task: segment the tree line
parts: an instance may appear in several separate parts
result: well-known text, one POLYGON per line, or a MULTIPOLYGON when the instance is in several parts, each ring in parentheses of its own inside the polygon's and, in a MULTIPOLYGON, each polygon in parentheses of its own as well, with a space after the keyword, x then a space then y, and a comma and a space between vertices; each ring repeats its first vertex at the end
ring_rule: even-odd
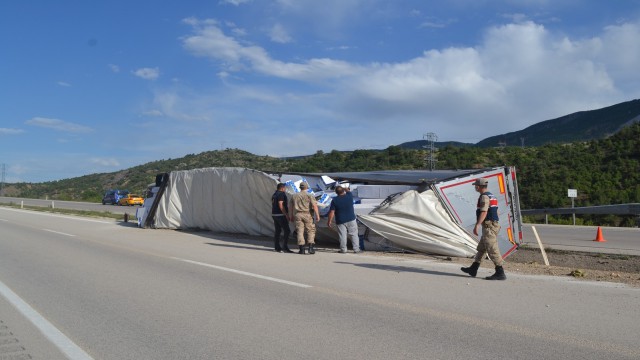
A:
MULTIPOLYGON (((567 189, 578 189, 575 206, 603 205, 640 202, 640 123, 635 123, 604 139, 576 142, 564 144, 551 144, 535 147, 496 147, 492 148, 447 146, 438 150, 436 169, 478 169, 504 165, 516 166, 522 209, 569 207, 572 201, 567 196, 567 189)), ((391 146, 382 150, 331 151, 327 153, 319 151, 312 155, 285 159, 254 155, 243 150, 229 149, 188 155, 182 158, 156 161, 114 173, 93 174, 71 179, 40 183, 17 183, 6 187, 5 195, 12 196, 98 202, 107 188, 125 188, 135 192, 141 192, 155 180, 156 173, 207 167, 229 166, 250 168, 271 172, 340 172, 384 170, 413 170, 426 168, 427 151, 423 149, 409 149, 398 146, 391 146)), ((623 219, 627 223, 633 220, 623 219)))

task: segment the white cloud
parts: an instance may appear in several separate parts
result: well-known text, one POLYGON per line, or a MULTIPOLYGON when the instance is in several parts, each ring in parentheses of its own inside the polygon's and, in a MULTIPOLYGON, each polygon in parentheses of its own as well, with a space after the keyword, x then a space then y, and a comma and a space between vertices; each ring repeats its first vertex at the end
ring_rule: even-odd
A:
POLYGON ((143 115, 148 116, 155 117, 159 117, 164 116, 164 113, 162 111, 155 109, 151 110, 150 110, 143 112, 143 115))
POLYGON ((422 22, 419 26, 419 28, 435 28, 439 29, 447 27, 454 23, 458 22, 457 21, 453 19, 446 19, 446 20, 434 18, 435 17, 428 17, 427 19, 422 22))
POLYGON ((241 28, 234 27, 233 26, 232 31, 236 36, 243 37, 247 35, 247 31, 246 30, 241 28))
POLYGON ((59 81, 56 83, 60 86, 67 87, 71 87, 71 84, 68 83, 63 81, 59 81))
POLYGON ((9 172, 14 174, 21 175, 28 172, 29 170, 29 168, 23 165, 20 164, 17 164, 9 166, 8 170, 9 172))
POLYGON ((8 128, 0 128, 0 135, 12 135, 24 133, 24 130, 20 129, 8 128))
POLYGON ((188 23, 194 26, 194 34, 183 38, 183 46, 194 55, 205 57, 222 62, 228 71, 237 71, 245 69, 252 70, 263 74, 287 79, 306 80, 320 80, 350 76, 359 71, 359 67, 344 61, 323 58, 311 59, 303 63, 287 63, 272 59, 264 48, 256 46, 245 46, 233 38, 224 34, 222 30, 215 21, 205 21, 201 22, 190 18, 188 23))
POLYGON ((119 167, 120 165, 119 161, 113 158, 99 158, 95 157, 90 159, 90 163, 98 165, 104 167, 119 167))
POLYGON ((601 62, 607 64, 608 71, 614 74, 617 78, 636 81, 640 81, 640 73, 637 68, 640 63, 640 30, 640 23, 637 22, 605 27, 603 34, 600 39, 593 40, 598 43, 594 50, 596 59, 601 62))
POLYGON ((86 126, 64 121, 56 119, 37 117, 32 118, 32 119, 25 121, 26 124, 39 127, 48 128, 60 131, 72 133, 86 133, 94 131, 92 128, 86 126))
POLYGON ((278 23, 279 24, 275 24, 270 30, 269 33, 271 40, 277 43, 288 43, 292 41, 292 39, 284 27, 284 26, 278 23))
POLYGON ((506 14, 502 14, 502 17, 511 21, 515 23, 521 23, 527 21, 529 17, 525 14, 519 13, 512 13, 508 14, 504 13, 506 14))
POLYGON ((220 0, 220 3, 225 4, 229 4, 233 5, 238 6, 242 4, 251 2, 253 0, 220 0))
POLYGON ((116 65, 112 64, 108 64, 109 69, 114 73, 119 73, 120 71, 120 67, 116 65))
MULTIPOLYGON (((355 124, 366 125, 374 136, 386 136, 406 141, 408 134, 420 134, 426 130, 438 132, 441 139, 455 139, 474 142, 488 136, 521 129, 534 123, 582 110, 593 109, 640 97, 640 72, 634 69, 640 61, 640 31, 637 22, 607 27, 593 38, 574 39, 556 33, 519 15, 513 15, 520 22, 487 28, 481 43, 473 47, 454 47, 443 49, 426 49, 422 55, 401 62, 360 64, 326 58, 303 59, 298 62, 283 62, 273 58, 265 48, 241 42, 225 34, 214 20, 192 20, 193 34, 183 38, 183 46, 193 54, 217 61, 226 80, 230 74, 243 72, 299 81, 298 96, 306 99, 305 107, 300 107, 300 113, 315 111, 318 123, 347 120, 355 124)), ((272 103, 274 113, 282 111, 277 102, 257 98, 257 104, 272 103)))
POLYGON ((165 116, 169 118, 187 122, 205 122, 211 120, 212 116, 212 111, 208 104, 213 103, 212 99, 206 96, 200 96, 197 94, 181 94, 176 91, 157 91, 154 96, 150 112, 158 116, 165 116))
POLYGON ((341 46, 332 47, 328 47, 327 50, 332 51, 336 50, 340 51, 344 51, 354 49, 354 47, 346 45, 339 45, 341 46))
POLYGON ((419 27, 422 28, 444 28, 446 25, 443 23, 432 21, 423 21, 425 22, 421 23, 419 27))
MULTIPOLYGON (((422 56, 403 63, 383 64, 369 68, 365 76, 353 78, 345 93, 344 108, 356 116, 383 124, 390 119, 400 119, 407 129, 431 128, 434 132, 442 131, 441 138, 468 138, 476 141, 488 136, 521 129, 534 123, 581 110, 597 108, 628 99, 620 98, 620 91, 616 87, 622 80, 613 78, 611 69, 604 59, 598 60, 600 52, 593 39, 572 41, 565 38, 556 37, 541 25, 528 22, 521 24, 510 24, 489 29, 481 46, 427 51, 422 56), (492 124, 491 128, 479 130, 477 126, 468 126, 470 122, 477 124, 492 124)), ((640 56, 632 55, 637 61, 640 56)))
POLYGON ((160 75, 159 68, 155 67, 157 68, 141 68, 134 71, 133 72, 134 75, 143 79, 148 80, 156 80, 159 76, 160 75))
POLYGON ((326 0, 322 1, 312 0, 277 0, 276 3, 283 14, 294 17, 303 21, 308 26, 316 30, 317 35, 321 36, 335 33, 340 31, 344 26, 352 23, 362 17, 366 17, 367 12, 371 12, 375 13, 384 8, 385 2, 374 0, 326 0))

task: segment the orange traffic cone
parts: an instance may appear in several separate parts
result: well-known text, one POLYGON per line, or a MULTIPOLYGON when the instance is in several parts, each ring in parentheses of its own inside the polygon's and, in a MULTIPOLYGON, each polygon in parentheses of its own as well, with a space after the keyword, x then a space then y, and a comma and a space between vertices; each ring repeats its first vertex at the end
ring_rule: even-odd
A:
POLYGON ((597 228, 597 233, 596 238, 592 241, 601 242, 605 242, 608 241, 604 239, 602 233, 602 231, 600 227, 597 228))

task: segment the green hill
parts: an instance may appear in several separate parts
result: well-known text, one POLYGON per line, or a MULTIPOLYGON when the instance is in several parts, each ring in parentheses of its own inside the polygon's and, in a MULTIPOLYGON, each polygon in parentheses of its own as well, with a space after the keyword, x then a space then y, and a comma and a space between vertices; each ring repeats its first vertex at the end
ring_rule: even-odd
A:
POLYGON ((210 151, 197 154, 190 154, 180 158, 155 161, 116 172, 92 174, 80 177, 40 183, 26 183, 10 184, 3 189, 6 196, 14 196, 30 198, 45 198, 63 200, 72 200, 96 202, 100 202, 106 189, 127 189, 136 193, 142 194, 149 184, 154 182, 157 173, 208 167, 219 167, 226 166, 264 169, 283 170, 288 163, 280 159, 266 156, 257 156, 242 150, 227 149, 222 151, 210 151))
MULTIPOLYGON (((596 110, 578 112, 554 119, 544 121, 515 132, 492 136, 482 140, 476 144, 453 142, 437 142, 433 145, 438 149, 449 146, 460 147, 476 146, 481 147, 493 147, 506 145, 511 146, 521 146, 523 142, 525 146, 538 146, 555 143, 566 143, 606 138, 617 132, 625 126, 640 120, 640 100, 636 99, 596 110)), ((409 149, 423 149, 429 145, 426 140, 418 140, 403 143, 397 146, 409 149)))
POLYGON ((617 132, 623 127, 635 121, 640 121, 640 100, 634 100, 595 110, 578 112, 558 118, 541 122, 519 131, 494 136, 484 139, 475 145, 482 147, 497 146, 501 143, 519 147, 523 138, 526 146, 539 146, 554 143, 565 143, 606 138, 617 132))

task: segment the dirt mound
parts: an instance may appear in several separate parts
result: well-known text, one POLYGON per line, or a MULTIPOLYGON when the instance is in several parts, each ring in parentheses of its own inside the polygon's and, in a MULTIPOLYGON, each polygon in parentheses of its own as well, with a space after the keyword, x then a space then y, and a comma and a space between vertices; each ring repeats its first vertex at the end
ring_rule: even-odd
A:
MULTIPOLYGON (((622 283, 636 287, 640 287, 640 256, 593 253, 558 250, 546 250, 550 266, 546 266, 542 255, 539 249, 522 247, 506 259, 504 266, 506 272, 536 275, 543 275, 572 277, 576 279, 592 281, 601 281, 622 283)), ((435 257, 442 261, 452 261, 467 265, 471 263, 471 259, 443 257, 435 257)), ((482 268, 491 268, 494 266, 489 259, 482 263, 482 268)))
POLYGON ((559 276, 570 276, 580 279, 596 281, 603 281, 624 283, 640 288, 640 256, 608 254, 557 250, 546 250, 550 266, 545 266, 543 257, 539 249, 522 247, 506 259, 505 266, 506 270, 529 274, 539 274, 559 276))
MULTIPOLYGON (((589 252, 581 252, 547 249, 547 255, 550 265, 546 266, 540 250, 536 248, 529 248, 523 246, 506 259, 504 266, 506 273, 517 273, 535 275, 544 275, 570 277, 580 280, 622 283, 636 287, 640 287, 640 256, 593 253, 589 252)), ((472 260, 465 258, 456 258, 404 252, 374 252, 368 251, 367 254, 391 255, 402 258, 427 259, 445 262, 454 262, 466 265, 471 264, 472 260)), ((489 259, 482 263, 482 268, 490 269, 494 266, 489 259)))

